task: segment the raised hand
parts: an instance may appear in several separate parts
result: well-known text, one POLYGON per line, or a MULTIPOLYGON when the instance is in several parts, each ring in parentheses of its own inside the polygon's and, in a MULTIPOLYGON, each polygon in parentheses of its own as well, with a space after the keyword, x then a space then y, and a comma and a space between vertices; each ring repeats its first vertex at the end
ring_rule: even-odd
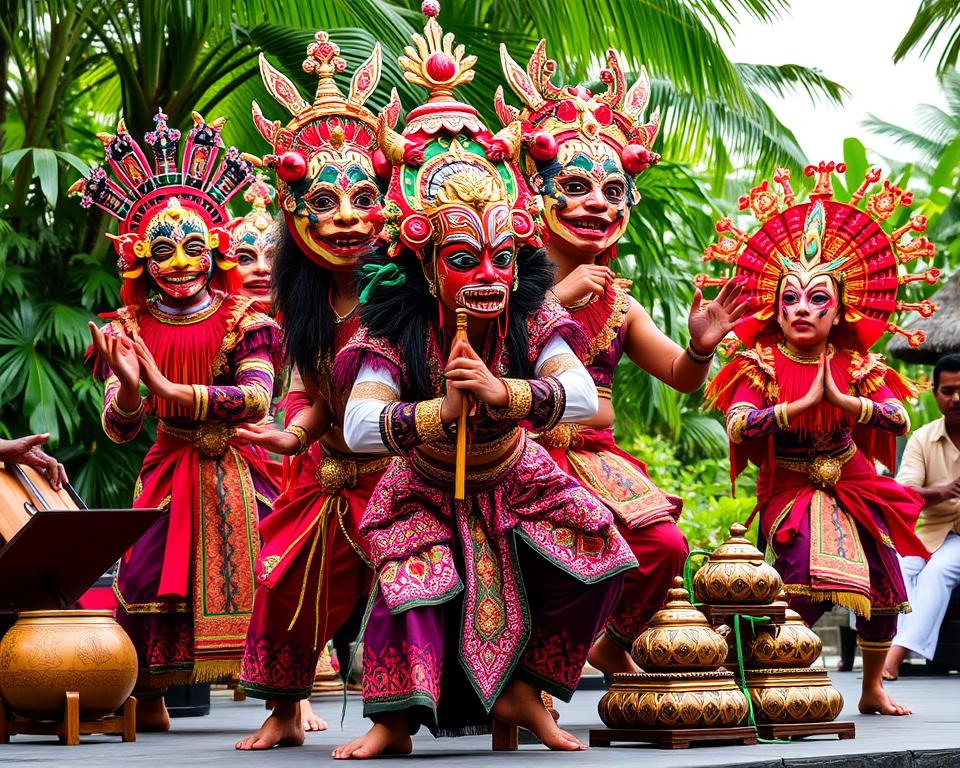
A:
POLYGON ((695 291, 688 321, 691 345, 698 351, 708 355, 733 328, 736 323, 749 308, 749 302, 741 298, 744 283, 738 277, 727 282, 714 300, 704 303, 701 289, 695 291))
POLYGON ((510 400, 505 384, 499 378, 492 374, 467 341, 456 340, 452 346, 445 372, 448 394, 451 389, 462 394, 467 394, 493 407, 505 407, 510 400))
POLYGON ((130 342, 138 360, 140 368, 140 378, 151 393, 161 398, 171 399, 172 384, 161 372, 152 354, 138 333, 130 342))
POLYGON ((59 491, 68 480, 65 468, 54 458, 45 453, 40 446, 50 437, 47 433, 26 436, 11 440, 0 439, 0 461, 27 465, 44 474, 54 489, 59 491))
POLYGON ((603 293, 607 285, 614 280, 614 274, 607 266, 592 264, 582 264, 576 268, 566 277, 553 287, 552 292, 563 306, 572 304, 588 295, 599 295, 603 293))
POLYGON ((273 453, 288 456, 294 455, 299 451, 300 443, 294 434, 287 432, 272 424, 262 425, 245 424, 236 428, 235 434, 239 441, 253 444, 273 453))
POLYGON ((136 352, 130 339, 125 336, 106 335, 92 322, 88 324, 95 349, 120 382, 121 386, 129 390, 137 390, 140 380, 140 365, 136 352))

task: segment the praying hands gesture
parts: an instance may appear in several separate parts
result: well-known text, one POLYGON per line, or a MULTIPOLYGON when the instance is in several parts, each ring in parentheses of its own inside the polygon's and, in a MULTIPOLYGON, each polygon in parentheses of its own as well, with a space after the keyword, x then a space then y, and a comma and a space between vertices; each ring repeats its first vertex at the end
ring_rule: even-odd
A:
POLYGON ((510 402, 505 383, 493 374, 467 341, 455 339, 452 345, 447 365, 444 372, 446 380, 446 393, 441 406, 441 420, 445 423, 453 423, 459 417, 464 397, 471 398, 481 401, 492 407, 504 407, 510 402))
POLYGON ((835 382, 830 366, 830 360, 825 352, 820 355, 818 371, 808 391, 800 398, 788 404, 787 409, 788 419, 797 416, 824 401, 851 414, 859 416, 861 407, 860 401, 858 397, 842 392, 835 382))
POLYGON ((703 354, 710 354, 734 327, 736 323, 750 307, 749 301, 741 300, 744 282, 741 278, 735 278, 726 282, 714 300, 704 303, 702 292, 698 287, 695 291, 688 321, 691 347, 703 354))

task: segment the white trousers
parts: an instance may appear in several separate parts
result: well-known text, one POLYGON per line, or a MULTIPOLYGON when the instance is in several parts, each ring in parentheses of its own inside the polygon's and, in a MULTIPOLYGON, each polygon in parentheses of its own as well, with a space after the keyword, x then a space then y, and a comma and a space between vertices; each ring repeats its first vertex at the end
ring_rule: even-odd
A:
POLYGON ((901 646, 930 660, 934 655, 942 622, 953 590, 960 582, 960 537, 951 531, 942 545, 927 562, 922 557, 910 556, 899 559, 912 612, 900 616, 897 634, 893 640, 893 645, 901 646))

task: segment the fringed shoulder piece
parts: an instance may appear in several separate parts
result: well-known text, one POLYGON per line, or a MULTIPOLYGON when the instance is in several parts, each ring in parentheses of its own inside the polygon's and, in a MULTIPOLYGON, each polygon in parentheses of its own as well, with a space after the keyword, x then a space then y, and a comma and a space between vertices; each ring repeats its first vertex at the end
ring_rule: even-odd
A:
POLYGON ((586 331, 582 325, 571 317, 568 311, 556 302, 545 302, 527 317, 527 329, 529 341, 528 352, 528 364, 533 365, 553 334, 559 334, 579 359, 585 360, 589 350, 590 342, 586 331))
POLYGON ((222 312, 229 313, 226 322, 226 332, 220 347, 213 361, 211 370, 214 378, 220 375, 226 366, 228 357, 242 341, 245 335, 261 328, 268 329, 273 337, 271 348, 271 357, 275 370, 280 370, 279 326, 269 317, 255 309, 256 299, 230 294, 224 300, 222 312))
POLYGON ((581 308, 569 310, 572 317, 583 326, 589 339, 589 348, 583 363, 589 365, 597 355, 608 349, 620 332, 625 320, 629 306, 629 295, 627 291, 632 281, 617 277, 597 299, 589 302, 581 308))
POLYGON ((855 351, 848 351, 851 362, 851 383, 858 395, 869 397, 883 386, 887 386, 899 400, 916 397, 920 391, 917 384, 886 365, 882 355, 874 353, 861 354, 855 351))
POLYGON ((366 326, 361 326, 353 336, 336 355, 333 366, 333 380, 335 387, 341 391, 347 391, 351 389, 356 378, 364 364, 368 364, 378 370, 386 370, 406 387, 407 381, 407 368, 401 351, 382 336, 372 336, 366 326))
POLYGON ((767 401, 773 404, 777 400, 779 389, 776 381, 775 364, 772 348, 758 343, 755 347, 741 351, 731 360, 723 366, 704 391, 703 410, 715 409, 725 413, 732 404, 733 395, 738 385, 745 381, 767 401))

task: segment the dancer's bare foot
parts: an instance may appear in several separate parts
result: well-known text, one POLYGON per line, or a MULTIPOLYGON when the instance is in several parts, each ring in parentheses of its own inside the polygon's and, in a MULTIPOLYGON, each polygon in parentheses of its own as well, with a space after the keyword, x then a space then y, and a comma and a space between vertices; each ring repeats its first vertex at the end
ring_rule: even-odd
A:
POLYGON ((884 663, 882 674, 882 679, 889 681, 898 680, 900 667, 908 652, 907 648, 894 645, 888 651, 884 663))
POLYGON ((498 719, 525 728, 533 733, 544 745, 553 750, 570 751, 585 750, 586 746, 571 734, 559 728, 550 712, 544 705, 539 690, 523 680, 512 678, 494 704, 491 714, 498 719))
POLYGON ((163 696, 146 700, 138 700, 136 711, 136 731, 141 732, 165 732, 170 730, 170 717, 165 705, 163 696))
POLYGON ((304 699, 299 703, 300 709, 300 716, 303 730, 307 732, 317 732, 327 730, 328 726, 327 722, 318 716, 313 710, 309 699, 304 699))
POLYGON ((264 750, 278 747, 301 746, 305 741, 304 729, 301 719, 300 702, 277 702, 272 712, 257 732, 235 743, 235 750, 264 750))
POLYGON ((406 714, 402 712, 378 714, 378 720, 362 737, 336 748, 331 755, 336 759, 366 759, 389 754, 408 754, 412 752, 413 746, 409 730, 409 724, 406 714))
POLYGON ((588 653, 588 663, 608 676, 618 673, 640 673, 640 669, 625 649, 603 633, 594 644, 588 653))
POLYGON ((859 704, 859 711, 864 714, 877 714, 899 716, 912 715, 912 710, 893 701, 883 687, 863 691, 859 704))

